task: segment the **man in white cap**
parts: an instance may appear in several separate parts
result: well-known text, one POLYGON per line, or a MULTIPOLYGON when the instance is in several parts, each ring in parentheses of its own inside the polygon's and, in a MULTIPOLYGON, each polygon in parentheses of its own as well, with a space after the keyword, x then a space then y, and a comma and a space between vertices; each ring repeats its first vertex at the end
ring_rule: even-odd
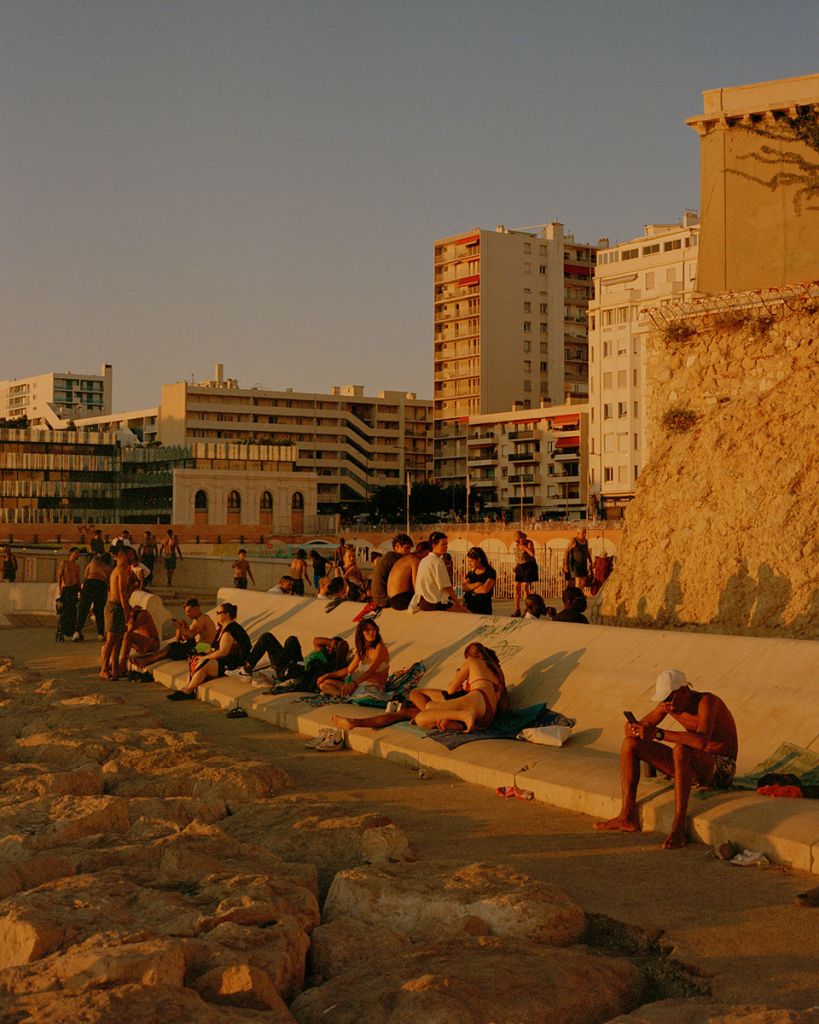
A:
POLYGON ((663 845, 666 849, 683 847, 687 842, 687 805, 692 785, 714 789, 730 789, 735 772, 738 743, 734 719, 724 702, 714 694, 692 690, 683 671, 669 668, 658 675, 652 700, 658 706, 637 722, 626 722, 624 739, 621 749, 621 773, 622 807, 616 818, 594 825, 597 830, 635 832, 641 829, 636 796, 640 775, 640 761, 646 762, 674 780, 675 794, 675 815, 671 830, 663 845), (668 715, 682 727, 681 731, 660 728, 659 724, 668 715))

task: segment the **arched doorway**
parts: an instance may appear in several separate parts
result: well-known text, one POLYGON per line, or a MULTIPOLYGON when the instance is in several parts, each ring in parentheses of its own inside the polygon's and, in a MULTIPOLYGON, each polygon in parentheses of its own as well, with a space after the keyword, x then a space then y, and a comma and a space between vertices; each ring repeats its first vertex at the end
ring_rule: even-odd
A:
POLYGON ((294 492, 291 501, 291 532, 294 534, 300 534, 304 532, 304 500, 303 495, 299 492, 294 492))
POLYGON ((241 497, 238 491, 234 490, 229 492, 227 502, 227 525, 238 525, 241 521, 241 497))
POLYGON ((260 525, 268 527, 272 527, 273 515, 273 498, 271 492, 267 491, 263 491, 260 499, 259 520, 260 525))
POLYGON ((208 496, 206 491, 200 489, 195 493, 194 500, 194 521, 195 525, 208 525, 208 496))

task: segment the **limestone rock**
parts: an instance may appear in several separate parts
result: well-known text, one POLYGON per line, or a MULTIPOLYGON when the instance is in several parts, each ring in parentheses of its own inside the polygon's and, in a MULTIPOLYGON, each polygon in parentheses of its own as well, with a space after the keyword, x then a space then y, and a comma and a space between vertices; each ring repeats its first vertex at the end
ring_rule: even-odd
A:
POLYGON ((698 1000, 666 1000, 647 1005, 629 1014, 616 1017, 609 1024, 819 1024, 819 1009, 798 1010, 780 1009, 762 1006, 729 1006, 698 1000))
POLYGON ((32 1024, 131 1024, 137 1021, 148 1024, 258 1024, 262 1020, 275 1024, 292 1024, 294 1018, 286 1011, 268 1011, 262 1019, 258 1012, 237 1007, 223 1007, 206 1002, 190 988, 171 986, 147 986, 129 984, 104 989, 94 988, 79 992, 53 991, 24 996, 0 997, 0 1020, 32 1024))
POLYGON ((614 572, 601 595, 601 619, 623 625, 692 626, 711 632, 803 638, 819 638, 819 605, 815 593, 816 539, 819 534, 819 461, 815 457, 815 396, 819 391, 818 314, 802 312, 777 316, 766 333, 752 316, 741 328, 702 325, 684 342, 684 359, 670 351, 660 334, 649 339, 650 421, 650 456, 640 475, 635 498, 626 511, 626 525, 614 572), (692 428, 676 433, 663 426, 662 415, 675 405, 690 409, 700 417, 692 428), (737 373, 737 353, 742 353, 743 372, 737 373))
POLYGON ((293 1019, 266 972, 249 964, 235 964, 222 968, 215 968, 198 978, 192 987, 208 1002, 229 1006, 260 1010, 272 1010, 277 1012, 279 1019, 293 1019))
POLYGON ((351 971, 361 966, 363 952, 369 969, 375 972, 381 963, 388 963, 409 950, 411 941, 406 934, 384 927, 349 919, 339 919, 315 928, 311 936, 310 959, 310 971, 314 983, 318 984, 344 972, 351 971))
POLYGON ((426 864, 393 870, 377 867, 352 868, 338 873, 332 884, 324 907, 323 920, 327 922, 348 918, 405 932, 415 941, 438 941, 446 937, 482 934, 514 937, 556 946, 568 945, 578 941, 585 927, 585 913, 559 889, 534 880, 507 867, 474 864, 456 871, 449 865, 426 864))
POLYGON ((360 950, 359 967, 301 994, 291 1005, 291 1012, 300 1024, 324 1024, 331 1012, 334 1024, 395 1024, 516 1024, 599 1024, 638 1004, 642 997, 642 979, 639 969, 623 960, 593 955, 581 949, 568 950, 489 937, 416 949, 367 973, 367 950, 360 950))

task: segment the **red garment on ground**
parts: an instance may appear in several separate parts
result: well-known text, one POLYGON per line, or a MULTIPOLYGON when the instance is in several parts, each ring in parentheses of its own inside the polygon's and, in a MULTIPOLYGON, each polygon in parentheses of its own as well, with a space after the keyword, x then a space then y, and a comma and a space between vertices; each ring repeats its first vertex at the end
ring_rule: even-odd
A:
POLYGON ((799 786, 775 785, 770 785, 757 788, 757 793, 763 795, 775 797, 798 798, 803 798, 804 794, 799 786))

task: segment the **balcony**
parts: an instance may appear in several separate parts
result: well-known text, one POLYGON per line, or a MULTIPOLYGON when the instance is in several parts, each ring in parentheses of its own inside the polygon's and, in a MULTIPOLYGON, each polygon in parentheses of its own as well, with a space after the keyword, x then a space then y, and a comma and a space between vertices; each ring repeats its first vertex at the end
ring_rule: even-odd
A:
POLYGON ((476 478, 470 477, 470 488, 493 488, 496 486, 497 482, 495 478, 476 478))
POLYGON ((521 463, 530 462, 535 463, 539 461, 539 452, 530 452, 520 453, 521 452, 508 455, 509 462, 514 463, 521 463))
POLYGON ((512 432, 507 435, 509 440, 517 440, 534 439, 537 434, 536 430, 532 429, 522 430, 512 432))
POLYGON ((467 459, 469 467, 490 465, 494 466, 497 461, 497 457, 492 454, 484 454, 486 455, 470 456, 467 459))
POLYGON ((531 473, 527 473, 509 476, 508 480, 510 484, 530 483, 534 482, 535 475, 531 473))

